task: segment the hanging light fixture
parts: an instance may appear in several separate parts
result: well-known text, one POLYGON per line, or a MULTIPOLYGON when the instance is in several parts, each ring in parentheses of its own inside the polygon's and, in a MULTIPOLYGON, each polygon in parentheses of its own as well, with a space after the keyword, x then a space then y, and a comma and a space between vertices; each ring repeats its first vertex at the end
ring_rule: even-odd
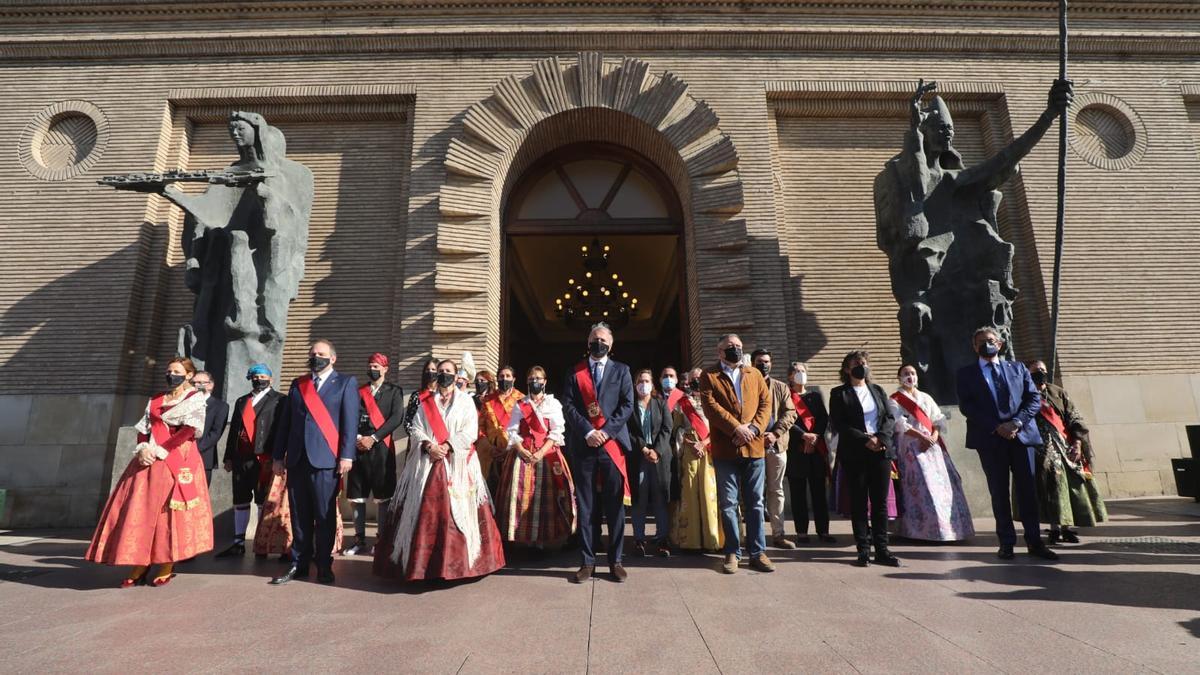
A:
POLYGON ((591 242, 580 247, 585 273, 580 277, 572 276, 567 279, 566 288, 555 300, 556 314, 569 325, 585 325, 603 321, 616 328, 626 325, 637 312, 638 299, 627 288, 617 272, 608 272, 608 257, 612 246, 600 242, 598 238, 594 238, 591 242))

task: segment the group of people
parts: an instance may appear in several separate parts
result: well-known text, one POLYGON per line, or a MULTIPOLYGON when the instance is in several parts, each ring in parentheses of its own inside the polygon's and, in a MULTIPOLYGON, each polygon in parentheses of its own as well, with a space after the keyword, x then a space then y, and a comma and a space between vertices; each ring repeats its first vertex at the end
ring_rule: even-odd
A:
MULTIPOLYGON (((252 503, 259 506, 253 550, 259 557, 278 554, 291 565, 272 585, 307 577, 315 566, 317 582, 334 583, 333 554, 372 555, 375 574, 400 580, 457 579, 486 575, 505 566, 506 545, 555 550, 577 539, 581 565, 570 579, 579 584, 592 577, 602 552, 614 581, 628 578, 623 562, 626 508, 631 506, 635 553, 665 557, 679 551, 721 552, 723 573, 736 574, 742 560, 761 573, 775 570, 766 548, 789 549, 810 542, 810 515, 818 542, 836 543, 829 530, 831 501, 851 519, 858 566, 902 564, 889 548, 889 526, 906 539, 958 542, 975 534, 969 507, 946 443, 947 419, 933 399, 919 389, 918 370, 907 363, 897 370, 897 387, 890 395, 873 377, 868 352, 853 350, 842 359, 839 384, 825 398, 808 381, 805 363, 791 362, 783 379, 775 378, 771 352, 760 348, 745 356, 739 335, 724 335, 716 346, 716 363, 679 374, 674 367, 635 371, 613 358, 614 332, 601 322, 588 335, 587 356, 569 370, 556 399, 543 366, 530 367, 520 383, 512 366, 475 372, 448 358, 424 363, 421 386, 408 396, 388 379, 389 358, 377 352, 368 361, 366 385, 335 369, 337 351, 328 340, 316 340, 309 349, 308 372, 293 381, 286 395, 275 390, 270 368, 254 365, 246 375, 253 389, 234 403, 222 464, 233 483, 234 540, 217 557, 244 556, 252 503), (354 539, 343 548, 338 497, 343 490, 353 509, 354 539), (371 499, 378 508, 377 540, 368 547, 365 522, 371 499), (796 537, 785 537, 785 501, 789 492, 796 537), (398 454, 394 434, 407 430, 407 451, 398 454)), ((1064 390, 1048 381, 1045 364, 1005 362, 999 332, 985 326, 972 337, 980 361, 958 373, 958 399, 967 423, 967 446, 978 451, 991 494, 1001 560, 1014 558, 1015 519, 1022 521, 1028 553, 1043 559, 1057 558, 1041 537, 1041 522, 1050 525, 1050 543, 1079 541, 1075 526, 1092 526, 1107 517, 1090 471, 1093 459, 1086 426, 1064 390)), ((100 563, 133 566, 121 586, 169 583, 176 564, 214 548, 208 487, 228 407, 208 394, 212 378, 181 357, 166 365, 167 391, 152 397, 139 424, 136 452, 107 502, 86 557, 100 563)))

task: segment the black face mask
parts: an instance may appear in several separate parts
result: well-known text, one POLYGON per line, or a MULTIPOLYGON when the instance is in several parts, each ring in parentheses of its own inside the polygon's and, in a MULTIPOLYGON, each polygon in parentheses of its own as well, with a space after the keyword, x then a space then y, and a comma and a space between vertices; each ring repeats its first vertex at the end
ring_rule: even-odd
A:
POLYGON ((509 380, 498 380, 498 387, 501 392, 507 392, 511 390, 516 382, 509 380))
POLYGON ((768 378, 770 369, 769 366, 764 363, 761 363, 755 366, 760 371, 764 378, 768 378))
POLYGON ((863 364, 855 365, 850 371, 850 374, 853 378, 863 380, 867 379, 870 375, 870 371, 869 367, 863 364))
POLYGON ((173 389, 179 386, 186 380, 186 375, 168 374, 165 376, 166 384, 173 389))
POLYGON ((608 354, 610 346, 598 340, 593 341, 589 342, 589 352, 592 357, 598 359, 602 358, 608 354))
POLYGON ((308 365, 311 371, 316 372, 320 372, 326 369, 330 365, 331 361, 329 358, 316 356, 314 355, 309 357, 308 361, 308 365))
POLYGON ((437 385, 442 388, 445 388, 453 386, 456 380, 456 374, 452 373, 438 372, 436 378, 437 385))
POLYGON ((727 363, 734 364, 740 364, 743 354, 741 347, 735 347, 731 346, 724 349, 724 359, 727 363))
POLYGON ((383 377, 383 372, 375 369, 370 369, 368 372, 369 378, 373 381, 377 381, 383 377))
POLYGON ((980 345, 978 352, 981 357, 990 358, 996 356, 1000 350, 1000 345, 986 342, 980 345))
POLYGON ((528 391, 533 395, 538 395, 544 392, 545 388, 545 383, 543 382, 530 381, 527 383, 528 391))
POLYGON ((475 387, 477 394, 483 394, 487 392, 488 388, 488 382, 485 380, 477 380, 475 383, 475 387))
POLYGON ((252 382, 252 390, 255 392, 260 392, 270 387, 270 380, 264 379, 253 379, 252 382))
POLYGON ((1041 387, 1045 385, 1048 381, 1048 373, 1038 370, 1031 372, 1031 377, 1036 386, 1041 387))
POLYGON ((437 373, 436 371, 429 371, 427 370, 422 372, 421 378, 421 382, 422 388, 428 387, 428 385, 436 379, 437 373))
POLYGON ((700 390, 700 384, 698 380, 694 380, 687 384, 686 386, 689 391, 693 393, 698 393, 700 390))

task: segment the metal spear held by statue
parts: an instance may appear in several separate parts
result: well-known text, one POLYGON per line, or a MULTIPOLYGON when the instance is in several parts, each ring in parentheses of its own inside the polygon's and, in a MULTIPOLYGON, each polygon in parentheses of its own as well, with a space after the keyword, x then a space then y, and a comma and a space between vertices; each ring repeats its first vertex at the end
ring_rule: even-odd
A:
MULTIPOLYGON (((1052 288, 1050 342, 1049 356, 1047 364, 1049 379, 1054 380, 1057 370, 1057 344, 1060 309, 1061 278, 1064 238, 1066 186, 1066 166, 1069 137, 1069 110, 1064 110, 1059 120, 1058 170, 1057 177, 1057 210, 1052 288)), ((1059 79, 1063 81, 1068 80, 1068 26, 1067 22, 1068 0, 1059 0, 1059 79)))

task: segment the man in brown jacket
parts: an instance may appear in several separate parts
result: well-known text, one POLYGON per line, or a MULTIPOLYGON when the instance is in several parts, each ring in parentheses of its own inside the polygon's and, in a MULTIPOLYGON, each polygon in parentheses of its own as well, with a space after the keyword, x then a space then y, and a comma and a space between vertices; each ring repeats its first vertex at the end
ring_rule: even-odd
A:
POLYGON ((764 439, 766 452, 765 488, 766 508, 771 527, 771 546, 782 549, 794 549, 795 545, 786 539, 783 515, 785 500, 784 482, 786 473, 789 432, 797 420, 797 412, 786 381, 770 378, 772 359, 770 351, 759 347, 751 354, 753 366, 761 373, 769 387, 771 403, 771 413, 764 439))
POLYGON ((739 495, 745 517, 747 546, 751 568, 763 572, 774 572, 774 566, 765 553, 764 512, 765 436, 771 416, 769 387, 759 371, 742 364, 742 342, 736 334, 722 336, 717 346, 718 363, 704 371, 700 378, 700 391, 703 410, 710 424, 710 451, 716 471, 725 540, 723 571, 728 574, 736 573, 741 550, 738 516, 739 495))

